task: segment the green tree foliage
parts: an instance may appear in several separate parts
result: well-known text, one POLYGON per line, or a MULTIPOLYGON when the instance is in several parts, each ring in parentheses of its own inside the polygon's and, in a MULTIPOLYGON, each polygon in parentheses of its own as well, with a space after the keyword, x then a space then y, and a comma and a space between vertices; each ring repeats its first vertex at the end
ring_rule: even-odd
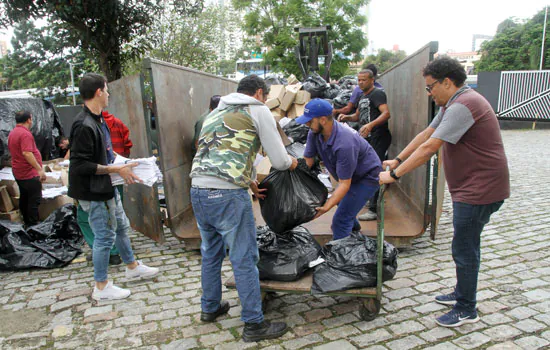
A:
POLYGON ((0 0, 0 25, 4 26, 13 24, 28 19, 46 19, 56 30, 57 35, 66 42, 66 47, 73 47, 78 48, 91 59, 96 60, 102 71, 109 80, 115 80, 121 77, 124 63, 140 57, 151 48, 151 41, 146 38, 152 24, 159 16, 165 6, 171 5, 182 15, 201 12, 203 5, 203 0, 181 0, 170 2, 166 0, 104 0, 100 1, 88 0, 63 1, 59 0, 0 0))
POLYGON ((334 56, 331 68, 331 77, 338 78, 346 71, 349 62, 355 62, 360 60, 360 52, 365 47, 367 42, 361 27, 366 21, 365 16, 359 12, 359 8, 366 5, 369 0, 321 0, 317 1, 291 0, 274 1, 270 0, 233 0, 233 6, 237 9, 245 12, 244 21, 244 29, 248 35, 259 38, 261 47, 267 47, 268 51, 264 58, 265 63, 271 66, 273 70, 301 76, 294 52, 294 47, 298 44, 297 35, 294 31, 294 27, 312 27, 329 25, 333 27, 329 32, 329 40, 333 40, 334 56))
MULTIPOLYGON (((531 70, 539 69, 541 53, 542 36, 544 20, 544 9, 532 18, 524 22, 511 18, 504 21, 498 26, 497 34, 491 41, 487 41, 482 44, 480 51, 482 57, 475 65, 476 72, 487 71, 531 70)), ((547 33, 545 41, 545 48, 543 69, 550 69, 550 42, 549 27, 547 23, 547 33)))
MULTIPOLYGON (((224 36, 224 29, 238 21, 231 11, 216 5, 206 6, 202 11, 184 16, 173 9, 167 9, 158 22, 154 26, 150 38, 155 42, 155 49, 150 52, 151 56, 161 60, 179 65, 213 73, 218 73, 218 67, 227 70, 227 62, 220 66, 220 54, 227 43, 224 36)), ((233 62, 232 73, 236 67, 233 62)))
POLYGON ((375 64, 378 70, 379 75, 393 66, 405 58, 406 58, 406 54, 404 50, 399 50, 395 52, 384 49, 380 49, 376 55, 371 55, 367 56, 362 66, 362 69, 365 69, 367 65, 371 64, 375 64))
POLYGON ((65 47, 65 41, 50 27, 38 28, 30 21, 23 21, 14 28, 14 36, 12 40, 13 52, 2 58, 0 65, 6 88, 13 90, 32 88, 40 89, 35 94, 40 97, 59 95, 65 95, 70 91, 69 87, 71 84, 69 62, 77 64, 74 68, 74 76, 76 77, 84 71, 97 71, 98 67, 94 62, 87 59, 82 53, 77 50, 65 47))

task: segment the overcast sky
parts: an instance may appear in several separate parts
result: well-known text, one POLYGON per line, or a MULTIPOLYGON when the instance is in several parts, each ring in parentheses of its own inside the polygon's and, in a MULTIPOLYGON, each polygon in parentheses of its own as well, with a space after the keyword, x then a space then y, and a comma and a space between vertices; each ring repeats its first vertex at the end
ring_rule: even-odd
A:
POLYGON ((392 49, 395 43, 409 55, 431 41, 439 41, 439 52, 451 50, 456 52, 471 51, 472 38, 473 34, 495 35, 497 25, 508 17, 530 18, 550 4, 550 0, 458 0, 454 1, 442 0, 371 0, 369 22, 369 41, 375 49, 392 49))
MULTIPOLYGON (((494 35, 498 24, 509 17, 530 18, 547 5, 550 5, 550 0, 457 0, 453 1, 445 0, 371 0, 369 22, 369 50, 382 48, 392 49, 395 43, 409 55, 431 41, 438 41, 440 52, 452 51, 459 52, 471 50, 472 34, 494 35)), ((9 40, 12 32, 0 31, 0 40, 9 40)))

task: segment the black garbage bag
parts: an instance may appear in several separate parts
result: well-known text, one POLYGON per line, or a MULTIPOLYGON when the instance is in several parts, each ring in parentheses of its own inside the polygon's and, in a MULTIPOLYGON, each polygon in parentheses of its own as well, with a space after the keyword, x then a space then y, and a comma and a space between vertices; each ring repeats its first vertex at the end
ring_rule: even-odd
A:
POLYGON ((336 96, 333 100, 333 105, 335 109, 340 109, 346 106, 349 102, 352 94, 352 90, 341 90, 337 97, 336 96))
POLYGON ((328 88, 327 82, 317 73, 313 72, 306 78, 303 84, 303 89, 309 92, 312 98, 324 98, 325 92, 328 88))
POLYGON ((351 90, 358 84, 356 76, 351 75, 347 75, 339 79, 338 84, 342 90, 351 90))
MULTIPOLYGON (((376 259, 376 249, 377 243, 375 239, 369 238, 363 235, 359 232, 352 232, 348 237, 338 240, 329 242, 322 248, 321 255, 325 262, 315 267, 313 275, 312 293, 315 294, 340 291, 354 288, 375 287, 377 282, 376 259)), ((397 268, 397 258, 398 252, 396 248, 387 242, 384 242, 383 255, 383 281, 391 280, 395 275, 397 268)))
POLYGON ((288 170, 282 171, 276 170, 272 172, 260 183, 259 188, 267 188, 267 195, 265 199, 260 199, 261 213, 267 225, 276 233, 282 233, 291 230, 299 225, 311 221, 316 214, 315 208, 323 205, 328 198, 328 192, 325 186, 307 166, 304 159, 298 160, 298 167, 293 171, 288 170))
POLYGON ((260 279, 280 281, 294 281, 300 278, 309 268, 309 263, 317 259, 322 248, 306 228, 299 226, 289 231, 282 234, 277 234, 271 230, 266 226, 259 226, 257 229, 257 239, 260 259, 257 265, 259 271, 260 279))
POLYGON ((309 132, 309 127, 305 126, 307 125, 297 123, 294 118, 285 125, 282 129, 288 137, 292 138, 294 142, 305 144, 307 141, 307 136, 309 132))
POLYGON ((325 90, 324 94, 324 98, 327 99, 333 99, 337 97, 340 94, 341 90, 341 89, 338 85, 334 84, 330 84, 329 88, 325 90))
POLYGON ((25 230, 21 224, 5 221, 0 221, 0 270, 18 270, 37 267, 42 268, 55 268, 65 266, 82 252, 81 247, 84 240, 76 219, 76 207, 71 204, 66 204, 56 210, 44 221, 25 230))

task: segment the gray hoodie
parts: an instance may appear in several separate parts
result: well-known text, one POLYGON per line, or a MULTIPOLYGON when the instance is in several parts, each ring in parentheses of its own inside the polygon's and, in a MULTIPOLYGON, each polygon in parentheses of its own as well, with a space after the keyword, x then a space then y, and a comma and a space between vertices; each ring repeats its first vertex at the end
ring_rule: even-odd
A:
MULTIPOLYGON (((232 93, 221 98, 217 109, 223 109, 230 105, 247 105, 259 138, 263 148, 267 154, 273 167, 278 170, 286 170, 292 165, 292 159, 287 153, 277 129, 275 120, 268 108, 261 102, 250 96, 240 93, 232 93)), ((210 176, 201 176, 199 175, 192 178, 192 186, 205 188, 228 189, 239 189, 241 187, 219 178, 210 176)))

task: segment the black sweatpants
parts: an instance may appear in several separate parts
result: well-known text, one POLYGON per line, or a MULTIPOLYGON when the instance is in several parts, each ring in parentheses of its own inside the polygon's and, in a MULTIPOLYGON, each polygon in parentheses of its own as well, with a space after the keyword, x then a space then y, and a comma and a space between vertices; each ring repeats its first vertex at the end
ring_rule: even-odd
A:
POLYGON ((20 193, 20 202, 19 202, 21 214, 22 214, 24 221, 27 226, 31 226, 37 224, 39 220, 38 208, 42 197, 42 185, 39 176, 31 179, 25 180, 16 180, 19 187, 20 193))
MULTIPOLYGON (((386 154, 388 149, 391 144, 392 137, 389 129, 385 128, 383 129, 378 129, 371 133, 367 140, 373 148, 377 154, 382 163, 386 159, 386 154)), ((377 210, 377 203, 379 195, 379 191, 377 191, 370 200, 369 209, 376 214, 377 210)))

